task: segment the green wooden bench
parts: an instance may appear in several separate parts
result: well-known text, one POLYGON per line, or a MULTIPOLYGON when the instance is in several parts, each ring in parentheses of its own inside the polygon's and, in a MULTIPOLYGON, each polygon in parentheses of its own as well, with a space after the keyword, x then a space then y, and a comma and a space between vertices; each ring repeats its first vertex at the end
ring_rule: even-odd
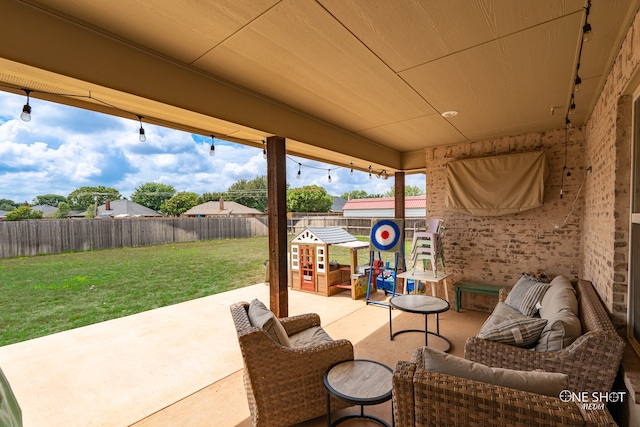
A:
POLYGON ((461 307, 462 303, 462 292, 479 293, 481 294, 498 295, 500 290, 503 286, 487 284, 476 283, 468 281, 459 281, 454 284, 453 288, 455 293, 455 311, 458 312, 461 307))

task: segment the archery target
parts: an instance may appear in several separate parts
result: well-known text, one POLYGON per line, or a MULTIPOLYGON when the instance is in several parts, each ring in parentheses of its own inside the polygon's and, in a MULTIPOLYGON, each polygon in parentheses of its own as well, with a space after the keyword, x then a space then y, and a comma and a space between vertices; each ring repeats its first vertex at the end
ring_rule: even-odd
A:
POLYGON ((372 226, 370 240, 371 238, 370 250, 381 251, 389 251, 398 252, 401 235, 402 232, 401 221, 396 220, 384 219, 382 220, 374 220, 372 226))

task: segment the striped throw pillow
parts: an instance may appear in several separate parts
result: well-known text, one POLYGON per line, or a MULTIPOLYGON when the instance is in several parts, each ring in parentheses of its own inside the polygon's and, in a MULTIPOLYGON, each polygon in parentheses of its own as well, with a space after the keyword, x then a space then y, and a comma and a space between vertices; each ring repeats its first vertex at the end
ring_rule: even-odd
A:
POLYGON ((478 337, 484 339, 511 345, 515 345, 521 347, 530 347, 537 343, 543 330, 547 323, 547 319, 535 318, 522 318, 509 320, 498 324, 486 330, 482 330, 478 333, 478 337))
POLYGON ((523 276, 514 286, 507 296, 505 303, 511 307, 519 311, 526 316, 532 316, 538 312, 539 308, 539 304, 550 285, 549 284, 530 279, 523 276))

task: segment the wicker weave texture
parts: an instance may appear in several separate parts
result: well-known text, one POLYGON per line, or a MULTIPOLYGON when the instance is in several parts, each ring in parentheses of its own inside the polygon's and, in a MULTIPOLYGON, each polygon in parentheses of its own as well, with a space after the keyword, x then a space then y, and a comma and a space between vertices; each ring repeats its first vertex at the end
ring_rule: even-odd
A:
POLYGON ((545 371, 566 373, 569 377, 569 389, 573 391, 606 392, 611 390, 623 355, 625 343, 616 332, 591 283, 580 279, 577 285, 580 315, 583 335, 567 347, 559 351, 545 352, 538 352, 473 337, 468 339, 465 345, 465 358, 493 367, 522 370, 532 370, 539 369, 545 371))
MULTIPOLYGON (((244 361, 244 381, 253 425, 274 427, 291 425, 326 414, 326 393, 323 382, 323 374, 334 363, 354 358, 352 344, 347 340, 336 340, 332 342, 304 348, 292 348, 284 347, 277 343, 262 329, 251 326, 247 313, 248 302, 239 302, 230 307, 244 361)), ((315 313, 281 319, 286 331, 290 335, 312 326, 320 326, 320 319, 315 313)), ((334 399, 331 404, 332 410, 337 410, 348 406, 334 399)))
POLYGON ((399 361, 396 366, 393 381, 394 414, 396 427, 431 426, 591 426, 616 426, 608 411, 582 410, 577 404, 570 402, 563 402, 558 398, 545 396, 424 370, 421 365, 421 350, 416 350, 411 360, 420 360, 419 364, 411 362, 399 361))

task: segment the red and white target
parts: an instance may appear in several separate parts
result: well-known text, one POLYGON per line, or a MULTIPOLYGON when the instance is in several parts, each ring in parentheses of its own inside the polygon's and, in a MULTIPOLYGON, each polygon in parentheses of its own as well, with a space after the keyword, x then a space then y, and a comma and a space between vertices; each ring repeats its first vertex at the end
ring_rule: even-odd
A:
POLYGON ((400 240, 401 233, 401 229, 396 221, 387 219, 377 221, 373 224, 371 234, 371 244, 374 248, 371 250, 384 251, 397 251, 397 247, 400 240))

